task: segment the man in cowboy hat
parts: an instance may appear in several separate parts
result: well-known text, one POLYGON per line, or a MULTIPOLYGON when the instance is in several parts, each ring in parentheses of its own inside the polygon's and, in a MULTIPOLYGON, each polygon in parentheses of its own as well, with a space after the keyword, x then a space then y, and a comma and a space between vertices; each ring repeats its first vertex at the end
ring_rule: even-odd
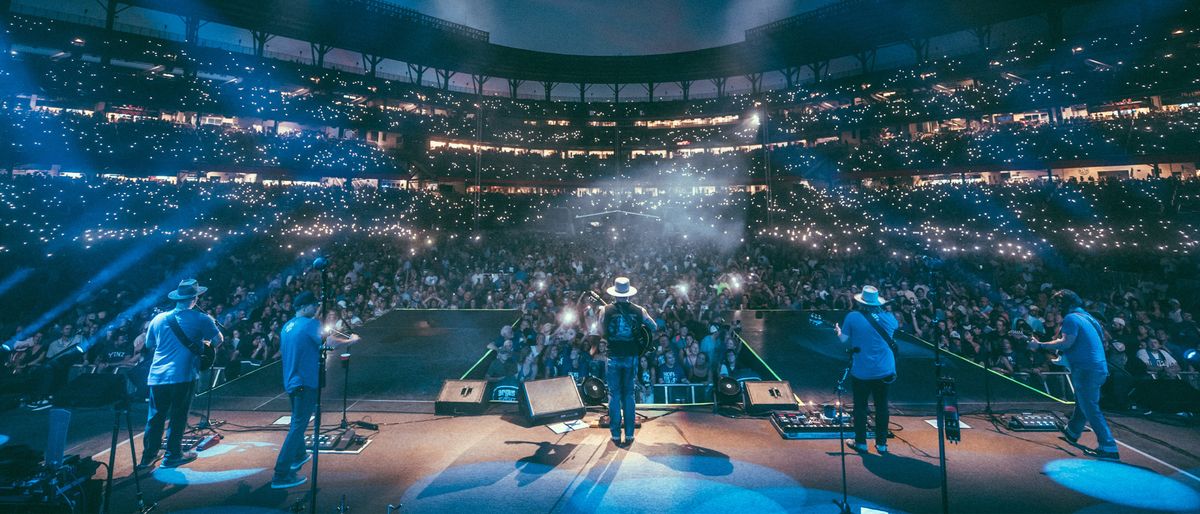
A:
POLYGON ((143 440, 144 448, 140 466, 149 468, 156 459, 163 440, 164 425, 169 421, 166 450, 161 467, 176 467, 196 459, 196 453, 181 451, 182 436, 187 427, 187 420, 193 393, 194 382, 199 379, 199 347, 208 341, 218 345, 224 340, 212 317, 193 309, 198 297, 208 290, 194 279, 184 279, 176 289, 168 294, 168 298, 175 301, 175 308, 157 315, 149 323, 144 347, 154 353, 148 377, 149 395, 148 421, 143 440))
POLYGON ((850 372, 854 404, 853 415, 855 439, 846 443, 856 451, 862 453, 867 451, 866 438, 866 429, 868 398, 873 397, 875 408, 875 447, 880 454, 886 454, 889 417, 888 406, 888 386, 896 377, 895 355, 892 346, 892 335, 898 326, 896 319, 881 308, 886 302, 880 299, 878 289, 867 284, 854 296, 858 309, 848 313, 842 324, 834 326, 841 341, 850 343, 852 359, 850 372))
POLYGON ((615 299, 613 303, 603 308, 600 314, 600 336, 607 341, 608 349, 606 376, 609 393, 609 412, 611 437, 614 444, 621 445, 621 428, 624 421, 624 445, 631 445, 634 441, 635 419, 635 403, 634 388, 640 350, 638 338, 639 324, 652 332, 658 327, 645 308, 629 302, 629 298, 636 294, 637 290, 626 277, 617 277, 613 286, 607 288, 606 292, 615 299))
POLYGON ((303 484, 307 478, 296 474, 311 458, 305 447, 305 432, 316 407, 320 383, 321 346, 326 343, 348 344, 356 342, 361 338, 356 334, 347 337, 337 334, 331 334, 323 340, 320 323, 316 318, 320 301, 311 292, 303 291, 292 300, 292 305, 297 315, 285 324, 281 331, 280 347, 284 389, 288 394, 291 406, 291 420, 288 433, 280 448, 271 484, 272 489, 284 489, 303 484))

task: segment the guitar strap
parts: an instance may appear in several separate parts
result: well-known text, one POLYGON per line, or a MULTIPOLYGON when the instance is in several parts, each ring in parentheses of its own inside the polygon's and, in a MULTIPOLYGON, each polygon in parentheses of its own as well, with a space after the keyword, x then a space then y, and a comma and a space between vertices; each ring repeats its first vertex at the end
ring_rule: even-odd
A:
POLYGON ((887 332, 877 319, 875 313, 864 314, 864 316, 868 322, 878 333, 888 345, 894 353, 898 350, 898 345, 891 336, 887 332))
POLYGON ((193 342, 193 340, 188 337, 180 325, 178 320, 177 315, 173 314, 168 317, 168 325, 174 334, 184 345, 188 350, 198 357, 203 355, 203 350, 193 342))
POLYGON ((893 362, 896 369, 896 373, 885 379, 884 382, 890 384, 896 380, 898 373, 898 346, 893 338, 887 332, 878 320, 875 313, 867 314, 863 313, 864 317, 883 339, 893 352, 893 362))

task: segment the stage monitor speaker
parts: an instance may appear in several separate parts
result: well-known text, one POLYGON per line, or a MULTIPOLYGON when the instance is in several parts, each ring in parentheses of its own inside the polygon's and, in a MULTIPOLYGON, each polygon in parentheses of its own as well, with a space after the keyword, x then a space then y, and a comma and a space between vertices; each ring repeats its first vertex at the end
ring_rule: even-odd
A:
POLYGON ((717 381, 715 399, 718 404, 727 405, 736 404, 742 395, 742 390, 741 385, 736 379, 726 376, 722 376, 717 381))
POLYGON ((441 415, 475 415, 482 414, 486 409, 488 404, 486 395, 488 383, 483 380, 445 380, 440 393, 435 403, 435 413, 441 415))
POLYGON ((799 409, 789 383, 785 381, 745 381, 743 385, 743 398, 745 411, 749 414, 761 414, 777 410, 786 410, 793 411, 799 409))
POLYGON ((520 386, 518 401, 522 414, 527 418, 529 425, 536 425, 565 420, 577 419, 582 418, 586 411, 578 388, 571 376, 524 382, 520 386))
POLYGON ((1178 413, 1183 412, 1200 413, 1200 391, 1193 387, 1183 380, 1173 379, 1144 379, 1138 381, 1129 394, 1134 403, 1141 408, 1166 413, 1178 413))

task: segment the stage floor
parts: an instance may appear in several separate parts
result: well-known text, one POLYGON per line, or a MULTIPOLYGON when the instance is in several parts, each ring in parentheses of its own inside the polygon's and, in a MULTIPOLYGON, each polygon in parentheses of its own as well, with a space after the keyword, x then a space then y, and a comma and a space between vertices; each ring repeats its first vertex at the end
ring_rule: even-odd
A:
MULTIPOLYGON (((401 512, 454 512, 466 507, 484 507, 493 512, 837 512, 832 500, 841 496, 838 440, 783 441, 766 419, 715 416, 709 409, 642 412, 649 416, 631 449, 612 446, 606 429, 586 429, 557 436, 544 426, 524 427, 512 413, 495 407, 486 416, 450 418, 418 413, 352 413, 351 420, 368 418, 382 426, 360 455, 321 455, 319 512, 332 512, 343 498, 356 512, 385 512, 388 505, 401 506, 401 512)), ((952 512, 1187 512, 1200 510, 1200 481, 1181 472, 1197 473, 1195 429, 1115 416, 1124 461, 1121 465, 1091 460, 1050 432, 1016 434, 994 428, 981 416, 969 416, 962 444, 948 445, 949 492, 952 512), (1165 441, 1184 444, 1183 449, 1164 445, 1165 441), (1137 433, 1152 432, 1154 441, 1137 433)), ((284 491, 270 490, 271 469, 283 431, 242 431, 226 424, 224 442, 202 453, 199 460, 179 470, 158 469, 142 482, 147 498, 165 512, 276 512, 306 501, 307 485, 284 491)), ((936 430, 919 417, 897 416, 891 456, 847 454, 846 461, 851 505, 892 512, 940 512, 936 430)), ((230 411, 213 416, 246 427, 270 424, 279 414, 230 411)), ((134 507, 133 482, 125 477, 113 497, 119 512, 134 507)), ((131 471, 125 447, 118 452, 117 476, 126 477, 131 471)), ((90 443, 107 447, 103 434, 90 443)))

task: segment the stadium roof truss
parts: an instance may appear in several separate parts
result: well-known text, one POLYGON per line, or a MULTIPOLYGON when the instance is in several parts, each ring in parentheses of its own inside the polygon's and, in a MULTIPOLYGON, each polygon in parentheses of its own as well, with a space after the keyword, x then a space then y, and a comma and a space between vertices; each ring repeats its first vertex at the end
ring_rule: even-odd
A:
POLYGON ((559 83, 590 84, 662 83, 732 77, 815 64, 895 44, 919 45, 933 36, 986 27, 1003 21, 1038 15, 1061 18, 1063 9, 1089 0, 843 0, 818 9, 748 30, 744 42, 693 51, 639 56, 582 56, 526 50, 491 43, 487 32, 427 15, 378 0, 128 0, 103 0, 293 39, 430 68, 487 77, 559 83))

